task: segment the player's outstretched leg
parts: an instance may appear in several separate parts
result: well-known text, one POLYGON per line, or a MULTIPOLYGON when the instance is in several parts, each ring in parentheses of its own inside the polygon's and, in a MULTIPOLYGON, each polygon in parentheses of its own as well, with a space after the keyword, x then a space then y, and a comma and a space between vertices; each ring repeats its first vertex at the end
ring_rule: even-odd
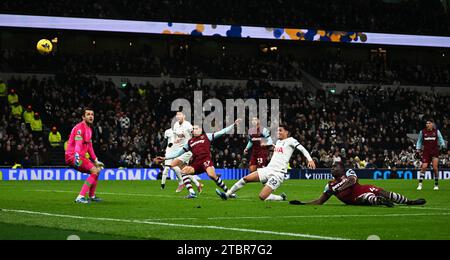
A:
POLYGON ((383 196, 378 196, 373 193, 366 193, 362 195, 357 200, 360 205, 371 205, 369 206, 376 205, 383 205, 389 207, 393 207, 395 206, 393 202, 387 198, 383 196))
POLYGON ((385 191, 381 191, 380 194, 383 197, 389 200, 394 203, 402 205, 406 205, 410 206, 417 205, 424 205, 426 204, 426 200, 425 199, 411 200, 404 196, 400 194, 393 192, 385 191))
POLYGON ((217 186, 221 188, 224 192, 228 192, 228 188, 221 178, 216 175, 214 167, 208 167, 206 170, 207 175, 215 182, 217 186))
POLYGON ((216 193, 224 200, 228 200, 226 199, 231 198, 235 197, 235 194, 244 187, 247 183, 252 182, 259 182, 259 176, 258 172, 255 172, 241 179, 237 182, 225 193, 219 190, 216 190, 216 193))
POLYGON ((273 192, 274 190, 270 187, 266 185, 261 191, 259 195, 259 198, 263 201, 286 201, 287 199, 287 195, 284 193, 280 194, 282 195, 277 195, 273 194, 273 192))
POLYGON ((244 187, 247 183, 246 179, 244 178, 241 179, 232 186, 226 194, 228 197, 233 194, 234 194, 244 187))

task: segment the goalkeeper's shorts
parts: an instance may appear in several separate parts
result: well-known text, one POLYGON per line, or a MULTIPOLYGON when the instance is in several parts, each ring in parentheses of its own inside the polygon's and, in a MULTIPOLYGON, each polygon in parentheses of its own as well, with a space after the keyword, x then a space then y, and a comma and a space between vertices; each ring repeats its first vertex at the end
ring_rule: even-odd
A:
POLYGON ((85 158, 80 158, 79 162, 77 165, 75 162, 75 157, 73 156, 66 156, 65 160, 67 165, 82 173, 90 174, 92 169, 96 167, 89 159, 85 158))

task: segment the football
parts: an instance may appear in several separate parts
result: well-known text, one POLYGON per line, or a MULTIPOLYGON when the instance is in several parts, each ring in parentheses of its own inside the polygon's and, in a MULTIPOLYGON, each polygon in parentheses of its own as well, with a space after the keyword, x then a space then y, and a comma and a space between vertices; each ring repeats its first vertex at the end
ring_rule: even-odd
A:
POLYGON ((51 53, 53 49, 53 45, 51 41, 47 39, 41 39, 37 44, 37 49, 39 53, 43 55, 47 55, 51 53))

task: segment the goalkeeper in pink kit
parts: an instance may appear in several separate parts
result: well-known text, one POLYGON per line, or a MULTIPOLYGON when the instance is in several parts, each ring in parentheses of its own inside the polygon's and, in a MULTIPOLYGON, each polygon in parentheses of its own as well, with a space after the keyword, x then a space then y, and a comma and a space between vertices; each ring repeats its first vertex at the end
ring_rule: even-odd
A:
POLYGON ((101 200, 96 197, 95 193, 100 172, 105 165, 99 161, 94 152, 92 141, 92 128, 94 120, 94 111, 88 108, 83 110, 83 116, 82 114, 83 121, 75 126, 72 130, 69 139, 65 157, 66 164, 78 171, 84 173, 91 174, 85 182, 79 195, 74 202, 78 203, 87 204, 91 202, 100 202, 101 200), (87 153, 93 161, 85 157, 87 153), (88 200, 85 195, 90 195, 88 200))

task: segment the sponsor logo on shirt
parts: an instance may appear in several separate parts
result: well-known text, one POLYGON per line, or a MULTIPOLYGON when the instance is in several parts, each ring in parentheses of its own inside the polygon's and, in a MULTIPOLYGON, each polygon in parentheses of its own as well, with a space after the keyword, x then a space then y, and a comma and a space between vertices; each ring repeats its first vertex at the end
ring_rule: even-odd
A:
POLYGON ((283 155, 284 151, 283 147, 276 147, 275 150, 275 152, 280 153, 282 153, 283 155))
POLYGON ((206 141, 204 140, 201 140, 191 143, 191 147, 195 146, 195 145, 204 143, 206 141))

